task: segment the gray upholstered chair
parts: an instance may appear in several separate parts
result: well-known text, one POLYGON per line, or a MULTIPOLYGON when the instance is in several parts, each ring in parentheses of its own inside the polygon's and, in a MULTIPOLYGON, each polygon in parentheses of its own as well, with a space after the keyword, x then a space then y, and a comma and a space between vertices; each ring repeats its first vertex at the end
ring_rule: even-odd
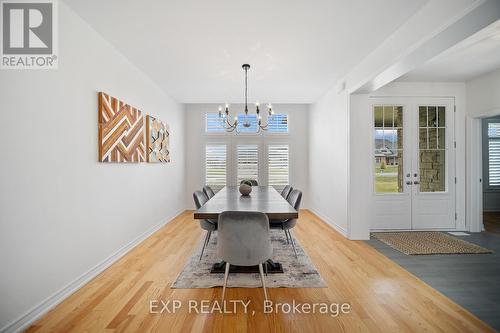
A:
POLYGON ((282 191, 281 194, 282 197, 286 199, 288 198, 288 196, 293 189, 294 188, 289 185, 286 185, 282 191))
MULTIPOLYGON (((217 221, 210 220, 204 219, 206 220, 199 220, 200 226, 202 229, 207 231, 204 243, 201 252, 200 257, 200 261, 202 258, 205 247, 209 244, 210 238, 212 232, 217 230, 217 225, 218 227, 217 221)), ((193 194, 193 198, 197 209, 201 208, 208 200, 208 198, 206 194, 200 191, 195 191, 193 194)))
POLYGON ((210 199, 211 199, 215 194, 211 187, 207 185, 206 184, 203 188, 203 192, 205 193, 209 200, 210 199))
MULTIPOLYGON (((285 233, 287 243, 291 242, 296 258, 298 258, 297 253, 294 242, 293 234, 291 229, 296 225, 298 219, 290 219, 286 220, 270 220, 270 229, 282 229, 285 233)), ((300 209, 300 205, 302 196, 302 191, 295 189, 289 193, 287 200, 291 206, 293 206, 297 211, 300 209)))
POLYGON ((259 212, 241 212, 228 211, 220 213, 218 221, 218 229, 217 252, 219 258, 226 262, 222 298, 224 302, 225 291, 230 267, 230 265, 247 266, 254 266, 258 265, 265 297, 267 301, 267 293, 264 280, 263 263, 272 257, 272 249, 269 232, 269 221, 266 214, 259 212))
POLYGON ((247 181, 249 181, 251 184, 251 186, 258 186, 258 184, 257 180, 249 179, 247 180, 242 180, 240 183, 240 185, 247 181))

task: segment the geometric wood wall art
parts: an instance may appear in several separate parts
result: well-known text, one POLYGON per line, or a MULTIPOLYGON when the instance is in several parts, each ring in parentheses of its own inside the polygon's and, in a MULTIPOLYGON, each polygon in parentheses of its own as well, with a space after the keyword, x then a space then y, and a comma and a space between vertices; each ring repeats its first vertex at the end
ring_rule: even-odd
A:
POLYGON ((144 122, 144 118, 141 111, 101 91, 98 95, 99 101, 98 113, 99 139, 99 162, 141 162, 145 161, 144 122))
POLYGON ((146 131, 147 161, 151 163, 162 162, 170 162, 169 139, 169 129, 168 125, 153 117, 147 114, 146 121, 146 131))

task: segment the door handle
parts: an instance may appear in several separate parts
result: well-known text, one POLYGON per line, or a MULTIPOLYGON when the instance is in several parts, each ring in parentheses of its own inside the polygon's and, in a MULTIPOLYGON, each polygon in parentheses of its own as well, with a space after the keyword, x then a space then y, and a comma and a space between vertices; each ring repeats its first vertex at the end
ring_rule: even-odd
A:
POLYGON ((411 181, 407 181, 406 184, 407 185, 412 185, 412 182, 411 181))
POLYGON ((413 184, 418 185, 419 183, 419 181, 414 181, 413 184))

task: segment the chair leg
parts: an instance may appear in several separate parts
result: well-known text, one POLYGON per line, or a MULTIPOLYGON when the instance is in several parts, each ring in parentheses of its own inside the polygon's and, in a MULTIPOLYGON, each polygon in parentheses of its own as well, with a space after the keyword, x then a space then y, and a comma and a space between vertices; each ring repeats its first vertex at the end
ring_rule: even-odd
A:
POLYGON ((283 229, 285 233, 286 237, 287 244, 289 244, 289 237, 286 229, 283 229))
POLYGON ((231 265, 227 262, 226 261, 225 271, 223 287, 222 296, 222 303, 224 303, 225 293, 227 282, 230 266, 231 265))
POLYGON ((210 237, 211 231, 207 231, 207 232, 204 242, 201 252, 200 256, 199 261, 201 261, 204 251, 205 248, 208 243, 208 241, 210 237))
POLYGON ((260 274, 261 279, 264 292, 265 300, 268 300, 266 287, 265 284, 265 280, 264 275, 263 268, 262 264, 259 264, 259 268, 260 274))
POLYGON ((288 233, 290 237, 292 246, 295 254, 296 259, 298 259, 298 257, 296 249, 294 242, 294 240, 291 230, 288 230, 288 233))

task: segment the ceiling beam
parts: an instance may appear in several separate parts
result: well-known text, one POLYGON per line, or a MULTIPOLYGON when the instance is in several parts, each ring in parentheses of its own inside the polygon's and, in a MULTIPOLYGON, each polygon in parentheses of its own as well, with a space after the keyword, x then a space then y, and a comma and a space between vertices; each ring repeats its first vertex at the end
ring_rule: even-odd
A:
POLYGON ((346 77, 344 83, 349 93, 368 93, 378 89, 420 66, 456 44, 500 19, 500 0, 479 0, 467 5, 463 2, 432 1, 419 11, 404 25, 393 34, 352 71, 346 77))

